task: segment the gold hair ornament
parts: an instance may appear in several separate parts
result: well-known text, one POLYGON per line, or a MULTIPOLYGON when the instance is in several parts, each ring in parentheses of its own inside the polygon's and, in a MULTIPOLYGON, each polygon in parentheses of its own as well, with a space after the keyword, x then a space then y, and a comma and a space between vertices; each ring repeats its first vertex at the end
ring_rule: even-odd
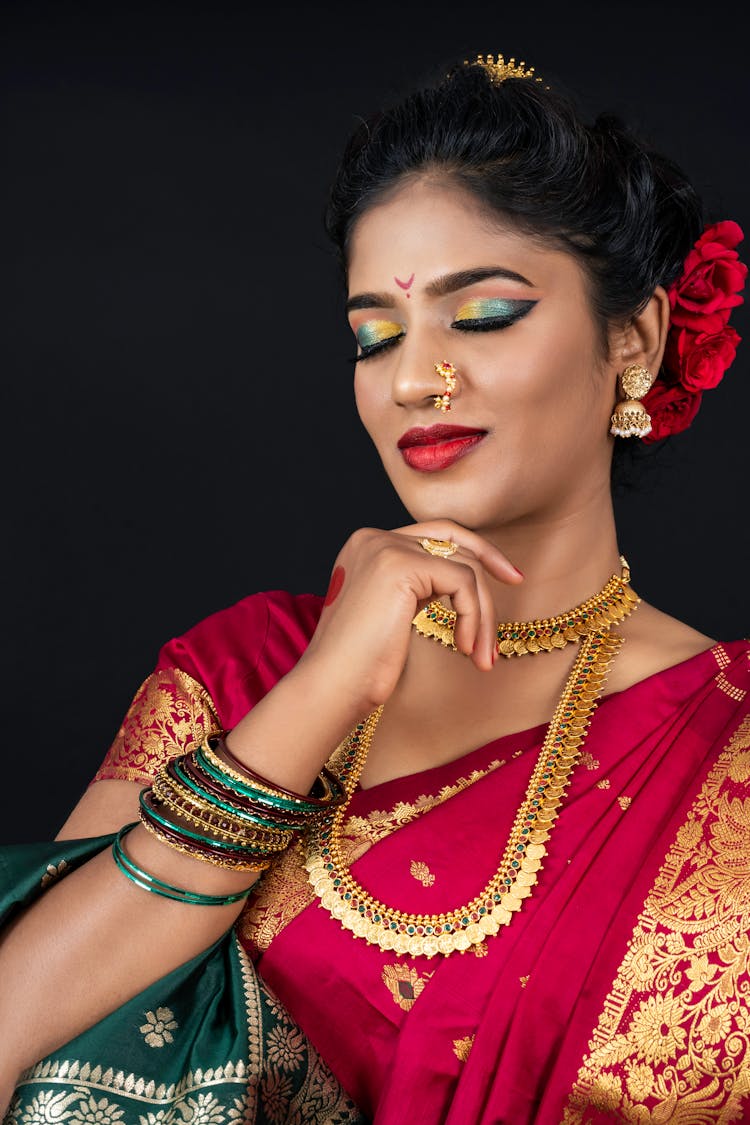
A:
POLYGON ((652 431, 652 419, 639 400, 648 392, 655 380, 655 376, 641 364, 634 363, 626 366, 619 379, 622 393, 626 396, 625 400, 617 404, 611 418, 610 434, 624 438, 633 437, 644 438, 652 431))
POLYGON ((493 84, 499 84, 510 78, 532 79, 540 84, 542 81, 541 77, 535 77, 535 67, 527 68, 524 60, 517 64, 513 56, 506 62, 503 54, 498 54, 496 59, 493 54, 482 55, 478 54, 474 60, 464 60, 464 66, 481 66, 485 71, 493 84))

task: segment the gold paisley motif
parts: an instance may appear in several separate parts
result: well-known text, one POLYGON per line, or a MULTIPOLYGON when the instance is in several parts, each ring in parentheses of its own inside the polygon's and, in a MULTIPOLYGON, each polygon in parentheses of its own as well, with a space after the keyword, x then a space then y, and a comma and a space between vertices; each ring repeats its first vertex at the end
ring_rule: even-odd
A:
POLYGON ((474 1035, 469 1035, 462 1038, 453 1040, 453 1051, 460 1062, 466 1062, 469 1056, 475 1037, 474 1035))
POLYGON ((707 1125, 745 1120, 750 1092, 750 789, 750 716, 742 722, 719 757, 678 832, 646 900, 598 1022, 565 1109, 562 1125, 577 1125, 598 1119, 603 1111, 619 1122, 647 1125, 658 1122, 673 1125, 707 1125))
POLYGON ((410 873, 414 879, 421 883, 426 888, 433 886, 436 880, 435 876, 430 870, 428 865, 422 861, 413 860, 410 864, 410 873))
POLYGON ((120 779, 150 784, 161 766, 170 758, 186 752, 190 746, 221 727, 213 701, 203 686, 186 673, 175 667, 152 673, 144 682, 136 694, 121 727, 94 780, 120 779))

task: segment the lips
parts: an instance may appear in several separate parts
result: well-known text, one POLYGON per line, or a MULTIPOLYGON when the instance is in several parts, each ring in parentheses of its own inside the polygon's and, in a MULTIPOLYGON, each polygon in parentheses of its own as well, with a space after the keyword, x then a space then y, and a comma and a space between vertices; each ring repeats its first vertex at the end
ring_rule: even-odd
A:
POLYGON ((403 434, 397 444, 405 461, 410 467, 423 472, 433 472, 445 469, 467 454, 486 437, 486 430, 441 424, 428 427, 416 427, 403 434))

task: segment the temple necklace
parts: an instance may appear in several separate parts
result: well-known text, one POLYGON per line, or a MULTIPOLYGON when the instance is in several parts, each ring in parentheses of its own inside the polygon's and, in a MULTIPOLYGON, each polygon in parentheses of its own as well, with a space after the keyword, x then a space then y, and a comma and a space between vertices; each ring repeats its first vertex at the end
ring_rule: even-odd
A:
MULTIPOLYGON (((549 726, 522 804, 518 810, 498 869, 478 895, 467 904, 437 915, 412 915, 390 907, 374 898, 351 874, 340 845, 349 804, 360 775, 383 707, 378 708, 345 739, 334 756, 335 768, 348 795, 345 804, 322 816, 310 830, 305 866, 321 905, 356 937, 398 955, 423 956, 447 955, 478 947, 510 922, 536 883, 563 797, 582 749, 592 715, 610 667, 623 639, 606 626, 582 636, 581 646, 549 726)), ((628 613, 637 608, 638 599, 629 603, 628 613)))
MULTIPOLYGON (((625 558, 621 556, 622 573, 611 577, 602 591, 568 612, 550 619, 541 619, 530 622, 502 622, 497 627, 496 652, 508 658, 564 648, 567 644, 597 632, 624 619, 638 603, 638 597, 630 587, 630 569, 625 558)), ((455 651, 453 637, 456 615, 438 600, 432 600, 418 613, 412 623, 419 634, 430 637, 455 651)))

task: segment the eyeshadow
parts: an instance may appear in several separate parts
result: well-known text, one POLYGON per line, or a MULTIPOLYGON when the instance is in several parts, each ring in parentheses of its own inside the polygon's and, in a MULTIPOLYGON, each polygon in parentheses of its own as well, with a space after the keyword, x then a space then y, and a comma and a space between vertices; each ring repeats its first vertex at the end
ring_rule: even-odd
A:
POLYGON ((377 320, 367 322, 359 326, 356 331, 357 342, 361 347, 366 348, 403 334, 403 326, 395 322, 377 320))
POLYGON ((487 318, 509 316, 517 312, 520 306, 526 306, 530 302, 501 298, 472 298, 460 306, 455 319, 459 321, 487 318))

